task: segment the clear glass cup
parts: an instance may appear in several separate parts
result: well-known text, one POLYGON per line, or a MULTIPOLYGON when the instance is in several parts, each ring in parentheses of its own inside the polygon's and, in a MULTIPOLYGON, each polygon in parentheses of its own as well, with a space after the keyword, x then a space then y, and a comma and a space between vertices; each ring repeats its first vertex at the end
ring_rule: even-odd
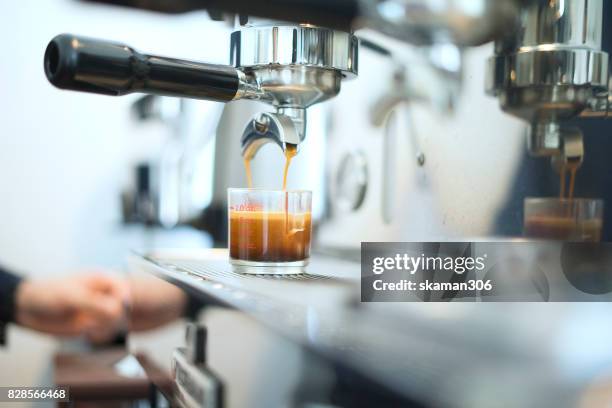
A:
POLYGON ((604 204, 602 200, 581 198, 573 199, 547 198, 526 198, 524 202, 524 233, 526 237, 554 240, 581 242, 600 242, 601 236, 604 204))
POLYGON ((265 274, 288 274, 303 273, 308 261, 310 254, 312 224, 311 217, 312 192, 302 190, 268 190, 241 188, 229 188, 228 193, 228 213, 230 262, 236 271, 244 273, 265 274))

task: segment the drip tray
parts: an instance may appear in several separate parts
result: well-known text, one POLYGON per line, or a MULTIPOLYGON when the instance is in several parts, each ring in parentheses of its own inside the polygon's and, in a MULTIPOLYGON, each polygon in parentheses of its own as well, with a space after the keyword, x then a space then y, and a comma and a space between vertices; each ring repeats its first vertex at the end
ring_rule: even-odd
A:
POLYGON ((217 262, 211 261, 203 261, 175 260, 169 261, 160 258, 161 265, 171 269, 179 269, 195 275, 210 279, 229 280, 235 281, 236 280, 263 279, 281 281, 309 281, 331 279, 335 277, 307 273, 293 274, 248 274, 235 272, 230 265, 226 265, 226 261, 217 262))
POLYGON ((359 296, 360 264, 326 255, 315 255, 311 257, 310 263, 305 269, 305 273, 281 275, 275 274, 246 274, 235 272, 228 261, 228 251, 224 249, 202 249, 200 250, 160 250, 145 254, 139 255, 144 267, 165 279, 184 284, 196 289, 208 298, 212 296, 223 302, 238 306, 233 300, 240 298, 275 300, 296 304, 312 304, 345 301, 347 296, 352 297, 359 296))

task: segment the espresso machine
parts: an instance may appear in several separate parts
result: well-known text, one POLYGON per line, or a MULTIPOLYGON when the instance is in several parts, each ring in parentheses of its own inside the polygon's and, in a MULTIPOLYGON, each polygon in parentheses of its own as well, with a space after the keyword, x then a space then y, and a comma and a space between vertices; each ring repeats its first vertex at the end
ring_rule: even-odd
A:
POLYGON ((602 51, 603 0, 507 0, 489 1, 373 0, 281 1, 115 1, 111 3, 171 13, 207 9, 212 18, 232 20, 236 29, 230 36, 230 66, 215 65, 142 54, 124 45, 65 34, 53 38, 45 53, 45 74, 57 88, 118 96, 133 92, 228 102, 216 140, 235 141, 233 152, 251 160, 266 143, 306 149, 308 108, 320 102, 325 111, 325 149, 311 167, 324 167, 326 181, 314 192, 325 197, 308 273, 291 277, 244 276, 231 271, 225 250, 177 251, 162 249, 132 256, 130 264, 141 286, 165 286, 184 293, 189 328, 182 322, 177 330, 189 332, 184 344, 154 353, 173 375, 174 389, 163 397, 178 406, 255 406, 446 406, 453 407, 526 406, 575 406, 590 398, 596 379, 594 366, 612 362, 609 353, 581 361, 563 330, 567 326, 605 336, 605 330, 579 318, 582 313, 609 313, 607 306, 529 310, 526 306, 475 305, 367 304, 359 303, 359 248, 362 241, 452 240, 494 235, 493 218, 508 195, 508 184, 524 151, 552 162, 551 173, 565 163, 582 163, 588 138, 565 122, 580 117, 608 117, 612 101, 607 52, 602 51))
MULTIPOLYGON (((481 46, 451 39, 457 36, 444 31, 426 40, 400 34, 391 21, 384 32, 419 45, 419 50, 397 50, 402 44, 393 44, 384 55, 396 63, 384 65, 371 49, 361 47, 361 72, 370 68, 384 79, 367 74, 376 84, 364 84, 360 91, 348 84, 332 104, 339 116, 352 114, 364 129, 363 136, 330 140, 330 186, 335 198, 328 223, 322 227, 321 237, 328 246, 358 248, 359 241, 395 241, 496 236, 512 228, 497 221, 498 214, 516 193, 508 190, 525 150, 530 156, 553 163, 547 171, 558 180, 560 168, 568 163, 580 166, 584 158, 583 134, 575 123, 583 118, 606 118, 609 114, 609 83, 608 54, 602 50, 602 30, 603 2, 556 2, 515 3, 515 28, 504 29, 503 11, 511 14, 508 2, 489 2, 489 7, 501 7, 485 19, 505 32, 490 35, 496 38, 493 44, 481 46), (354 100, 367 88, 372 95, 369 105, 347 107, 342 98, 354 100), (354 243, 347 242, 346 235, 356 238, 354 243), (353 177, 365 173, 369 177, 353 177), (368 225, 367 231, 358 225, 368 225)), ((396 4, 395 17, 422 15, 413 8, 417 2, 377 2, 378 10, 387 10, 384 5, 396 4)), ((338 133, 346 133, 348 127, 336 122, 338 133)), ((527 173, 524 177, 540 178, 544 175, 527 173)), ((375 41, 380 36, 363 32, 375 41)), ((502 222, 517 222, 518 216, 502 222)), ((478 20, 469 25, 476 31, 478 20)))

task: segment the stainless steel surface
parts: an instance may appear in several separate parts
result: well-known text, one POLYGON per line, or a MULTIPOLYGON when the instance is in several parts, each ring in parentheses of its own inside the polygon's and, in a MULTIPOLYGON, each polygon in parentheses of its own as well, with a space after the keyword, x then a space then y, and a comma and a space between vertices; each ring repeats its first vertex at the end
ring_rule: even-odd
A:
POLYGON ((356 37, 349 33, 305 24, 301 25, 290 25, 279 23, 268 23, 268 26, 250 26, 242 27, 233 33, 231 39, 231 64, 244 71, 256 71, 260 68, 267 68, 271 66, 288 66, 293 65, 339 71, 344 76, 356 76, 358 71, 358 41, 356 37))
MULTIPOLYGON (((494 57, 489 63, 492 77, 488 89, 495 94, 499 91, 503 91, 504 87, 551 86, 575 86, 586 85, 594 87, 594 91, 601 91, 606 89, 608 80, 608 58, 607 53, 594 49, 571 48, 575 46, 561 44, 544 44, 539 47, 520 47, 510 59, 505 55, 494 57)), ((567 95, 559 94, 559 98, 565 96, 571 100, 575 96, 571 92, 567 95)))
POLYGON ((495 55, 488 61, 487 90, 490 94, 497 96, 503 110, 533 124, 529 139, 529 151, 536 156, 559 154, 561 126, 558 122, 575 117, 584 112, 589 115, 607 116, 609 83, 608 54, 601 50, 603 0, 577 0, 573 1, 556 1, 535 3, 521 11, 520 27, 495 43, 495 55))
POLYGON ((326 100, 337 95, 340 90, 340 84, 343 77, 339 71, 328 69, 298 65, 284 66, 270 65, 254 69, 251 74, 258 85, 264 92, 268 101, 277 107, 287 107, 306 108, 312 105, 326 100))
POLYGON ((339 164, 339 168, 335 182, 335 190, 333 195, 337 207, 342 211, 349 212, 358 210, 362 204, 368 188, 368 166, 366 158, 363 152, 359 151, 354 151, 346 154, 339 164))
POLYGON ((290 118, 294 125, 300 139, 300 142, 304 140, 306 134, 307 120, 306 109, 298 107, 279 107, 277 110, 277 116, 286 116, 290 118))
POLYGON ((306 108, 316 103, 322 102, 338 94, 342 78, 356 77, 358 69, 358 39, 352 34, 309 25, 289 25, 272 22, 259 22, 256 26, 249 22, 231 35, 231 63, 243 73, 237 98, 258 99, 272 104, 276 109, 276 113, 266 113, 256 116, 246 127, 242 137, 243 154, 244 158, 252 158, 262 144, 269 142, 277 143, 284 151, 286 142, 297 145, 305 139, 306 117, 306 108))
MULTIPOLYGON (((227 272, 226 253, 213 250, 187 253, 157 252, 148 255, 147 259, 134 259, 140 268, 200 295, 209 302, 215 301, 240 311, 274 332, 331 361, 347 366, 380 385, 427 406, 489 408, 493 401, 503 401, 504 407, 577 406, 607 372, 612 355, 604 345, 609 333, 607 326, 601 324, 610 313, 610 304, 493 304, 471 303, 433 304, 411 303, 356 303, 352 301, 359 290, 350 280, 293 281, 289 279, 234 276, 227 272), (585 352, 594 348, 596 353, 585 352)), ((339 275, 351 270, 358 275, 359 264, 330 259, 317 265, 315 272, 325 272, 327 276, 339 275)))
POLYGON ((536 122, 528 129, 527 148, 534 156, 555 156, 561 154, 562 140, 560 124, 556 122, 536 122))
POLYGON ((580 49, 576 50, 563 49, 559 50, 538 50, 520 51, 515 55, 510 56, 506 55, 493 57, 488 63, 488 72, 487 87, 489 92, 499 98, 502 109, 527 121, 544 120, 554 118, 565 119, 573 117, 588 107, 589 100, 606 91, 608 76, 608 55, 603 52, 580 49))
POLYGON ((361 9, 367 24, 372 27, 396 38, 418 45, 428 45, 438 42, 449 42, 464 46, 479 45, 494 39, 506 30, 511 28, 520 11, 521 1, 511 0, 499 0, 495 1, 479 0, 462 1, 454 0, 360 0, 361 9))
POLYGON ((563 130, 563 134, 560 135, 560 150, 551 159, 551 163, 554 170, 558 173, 565 171, 570 168, 580 168, 584 160, 584 140, 582 131, 578 128, 572 127, 565 127, 563 130))
POLYGON ((611 71, 608 86, 608 93, 606 94, 599 95, 595 98, 589 101, 589 104, 585 110, 580 113, 580 117, 599 117, 604 118, 612 116, 612 73, 611 71))
POLYGON ((247 289, 249 284, 256 288, 262 280, 283 282, 288 281, 311 281, 330 280, 335 281, 358 282, 359 274, 355 269, 358 263, 339 260, 332 256, 318 256, 314 258, 312 263, 304 273, 286 275, 264 274, 243 274, 235 272, 229 262, 229 255, 226 249, 205 249, 200 251, 186 250, 162 250, 149 252, 143 255, 146 260, 166 269, 182 272, 202 279, 216 281, 247 289))
POLYGON ((297 123, 292 120, 289 116, 281 114, 269 113, 259 113, 254 116, 246 126, 241 138, 242 156, 248 160, 252 159, 263 145, 267 143, 275 143, 285 152, 287 144, 298 146, 305 136, 304 128, 298 129, 297 123))
POLYGON ((536 49, 546 49, 545 44, 561 44, 567 47, 581 47, 598 50, 601 45, 602 8, 603 0, 583 0, 561 1, 554 0, 534 2, 521 17, 523 30, 516 30, 515 38, 521 49, 525 51, 532 47, 536 49))
POLYGON ((258 85, 251 77, 247 77, 243 71, 237 71, 239 81, 238 88, 233 100, 249 99, 256 100, 265 100, 266 96, 264 92, 258 85))
POLYGON ((188 349, 179 348, 173 353, 172 360, 172 368, 174 385, 174 397, 173 404, 177 405, 181 408, 219 408, 224 406, 224 398, 222 384, 204 365, 198 362, 191 361, 188 349))
POLYGON ((583 133, 577 128, 566 128, 566 131, 563 136, 563 145, 561 159, 563 164, 570 164, 576 168, 580 167, 584 159, 584 152, 583 133))
POLYGON ((256 68, 252 71, 247 70, 241 75, 239 88, 234 100, 243 99, 261 100, 272 104, 277 107, 292 107, 305 108, 333 97, 338 94, 343 77, 341 73, 332 69, 296 65, 282 66, 268 65, 256 68))
POLYGON ((401 61, 395 56, 391 57, 396 65, 396 70, 390 83, 387 93, 372 102, 371 113, 372 123, 377 126, 383 126, 389 114, 401 104, 421 103, 430 106, 437 112, 443 115, 453 114, 461 89, 462 77, 461 73, 462 63, 461 51, 452 45, 445 46, 431 47, 427 53, 421 53, 412 61, 401 61), (418 70, 428 72, 428 77, 426 81, 418 82, 413 77, 419 76, 418 70), (446 65, 441 65, 436 59, 445 59, 446 65), (438 58, 437 54, 442 54, 442 57, 438 58))

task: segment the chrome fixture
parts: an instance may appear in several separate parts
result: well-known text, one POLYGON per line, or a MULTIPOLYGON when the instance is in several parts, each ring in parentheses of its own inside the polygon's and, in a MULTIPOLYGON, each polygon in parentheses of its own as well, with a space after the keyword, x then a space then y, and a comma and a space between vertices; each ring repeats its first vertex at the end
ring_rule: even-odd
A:
POLYGON ((436 43, 452 43, 459 46, 471 46, 483 44, 493 40, 512 28, 522 5, 526 2, 519 0, 468 0, 358 0, 362 15, 361 19, 369 26, 388 35, 416 45, 430 45, 436 43))
POLYGON ((583 134, 578 128, 566 126, 562 128, 561 149, 561 154, 552 157, 551 161, 554 169, 558 172, 562 172, 566 168, 578 168, 581 166, 584 159, 584 153, 583 134))
POLYGON ((245 129, 241 139, 242 156, 246 159, 252 159, 263 144, 271 142, 275 143, 285 150, 287 145, 294 145, 298 146, 304 140, 305 134, 305 109, 299 109, 298 112, 304 116, 302 121, 295 120, 294 117, 281 113, 284 110, 281 108, 279 113, 261 113, 257 114, 250 120, 245 129))
POLYGON ((503 110, 530 123, 528 146, 530 153, 537 156, 567 156, 564 146, 565 134, 575 132, 566 130, 563 121, 578 116, 606 116, 610 114, 610 80, 608 68, 608 55, 601 50, 603 0, 583 0, 561 1, 550 0, 537 2, 524 9, 520 18, 521 27, 495 43, 495 55, 488 61, 487 91, 498 98, 503 110))
POLYGON ((451 44, 437 44, 424 49, 411 59, 407 60, 402 60, 392 53, 387 54, 393 60, 395 67, 388 91, 374 101, 370 111, 371 123, 378 127, 383 126, 388 115, 401 103, 422 103, 431 107, 437 112, 443 115, 453 114, 461 90, 462 60, 461 49, 451 44), (445 66, 440 62, 446 62, 445 66))

